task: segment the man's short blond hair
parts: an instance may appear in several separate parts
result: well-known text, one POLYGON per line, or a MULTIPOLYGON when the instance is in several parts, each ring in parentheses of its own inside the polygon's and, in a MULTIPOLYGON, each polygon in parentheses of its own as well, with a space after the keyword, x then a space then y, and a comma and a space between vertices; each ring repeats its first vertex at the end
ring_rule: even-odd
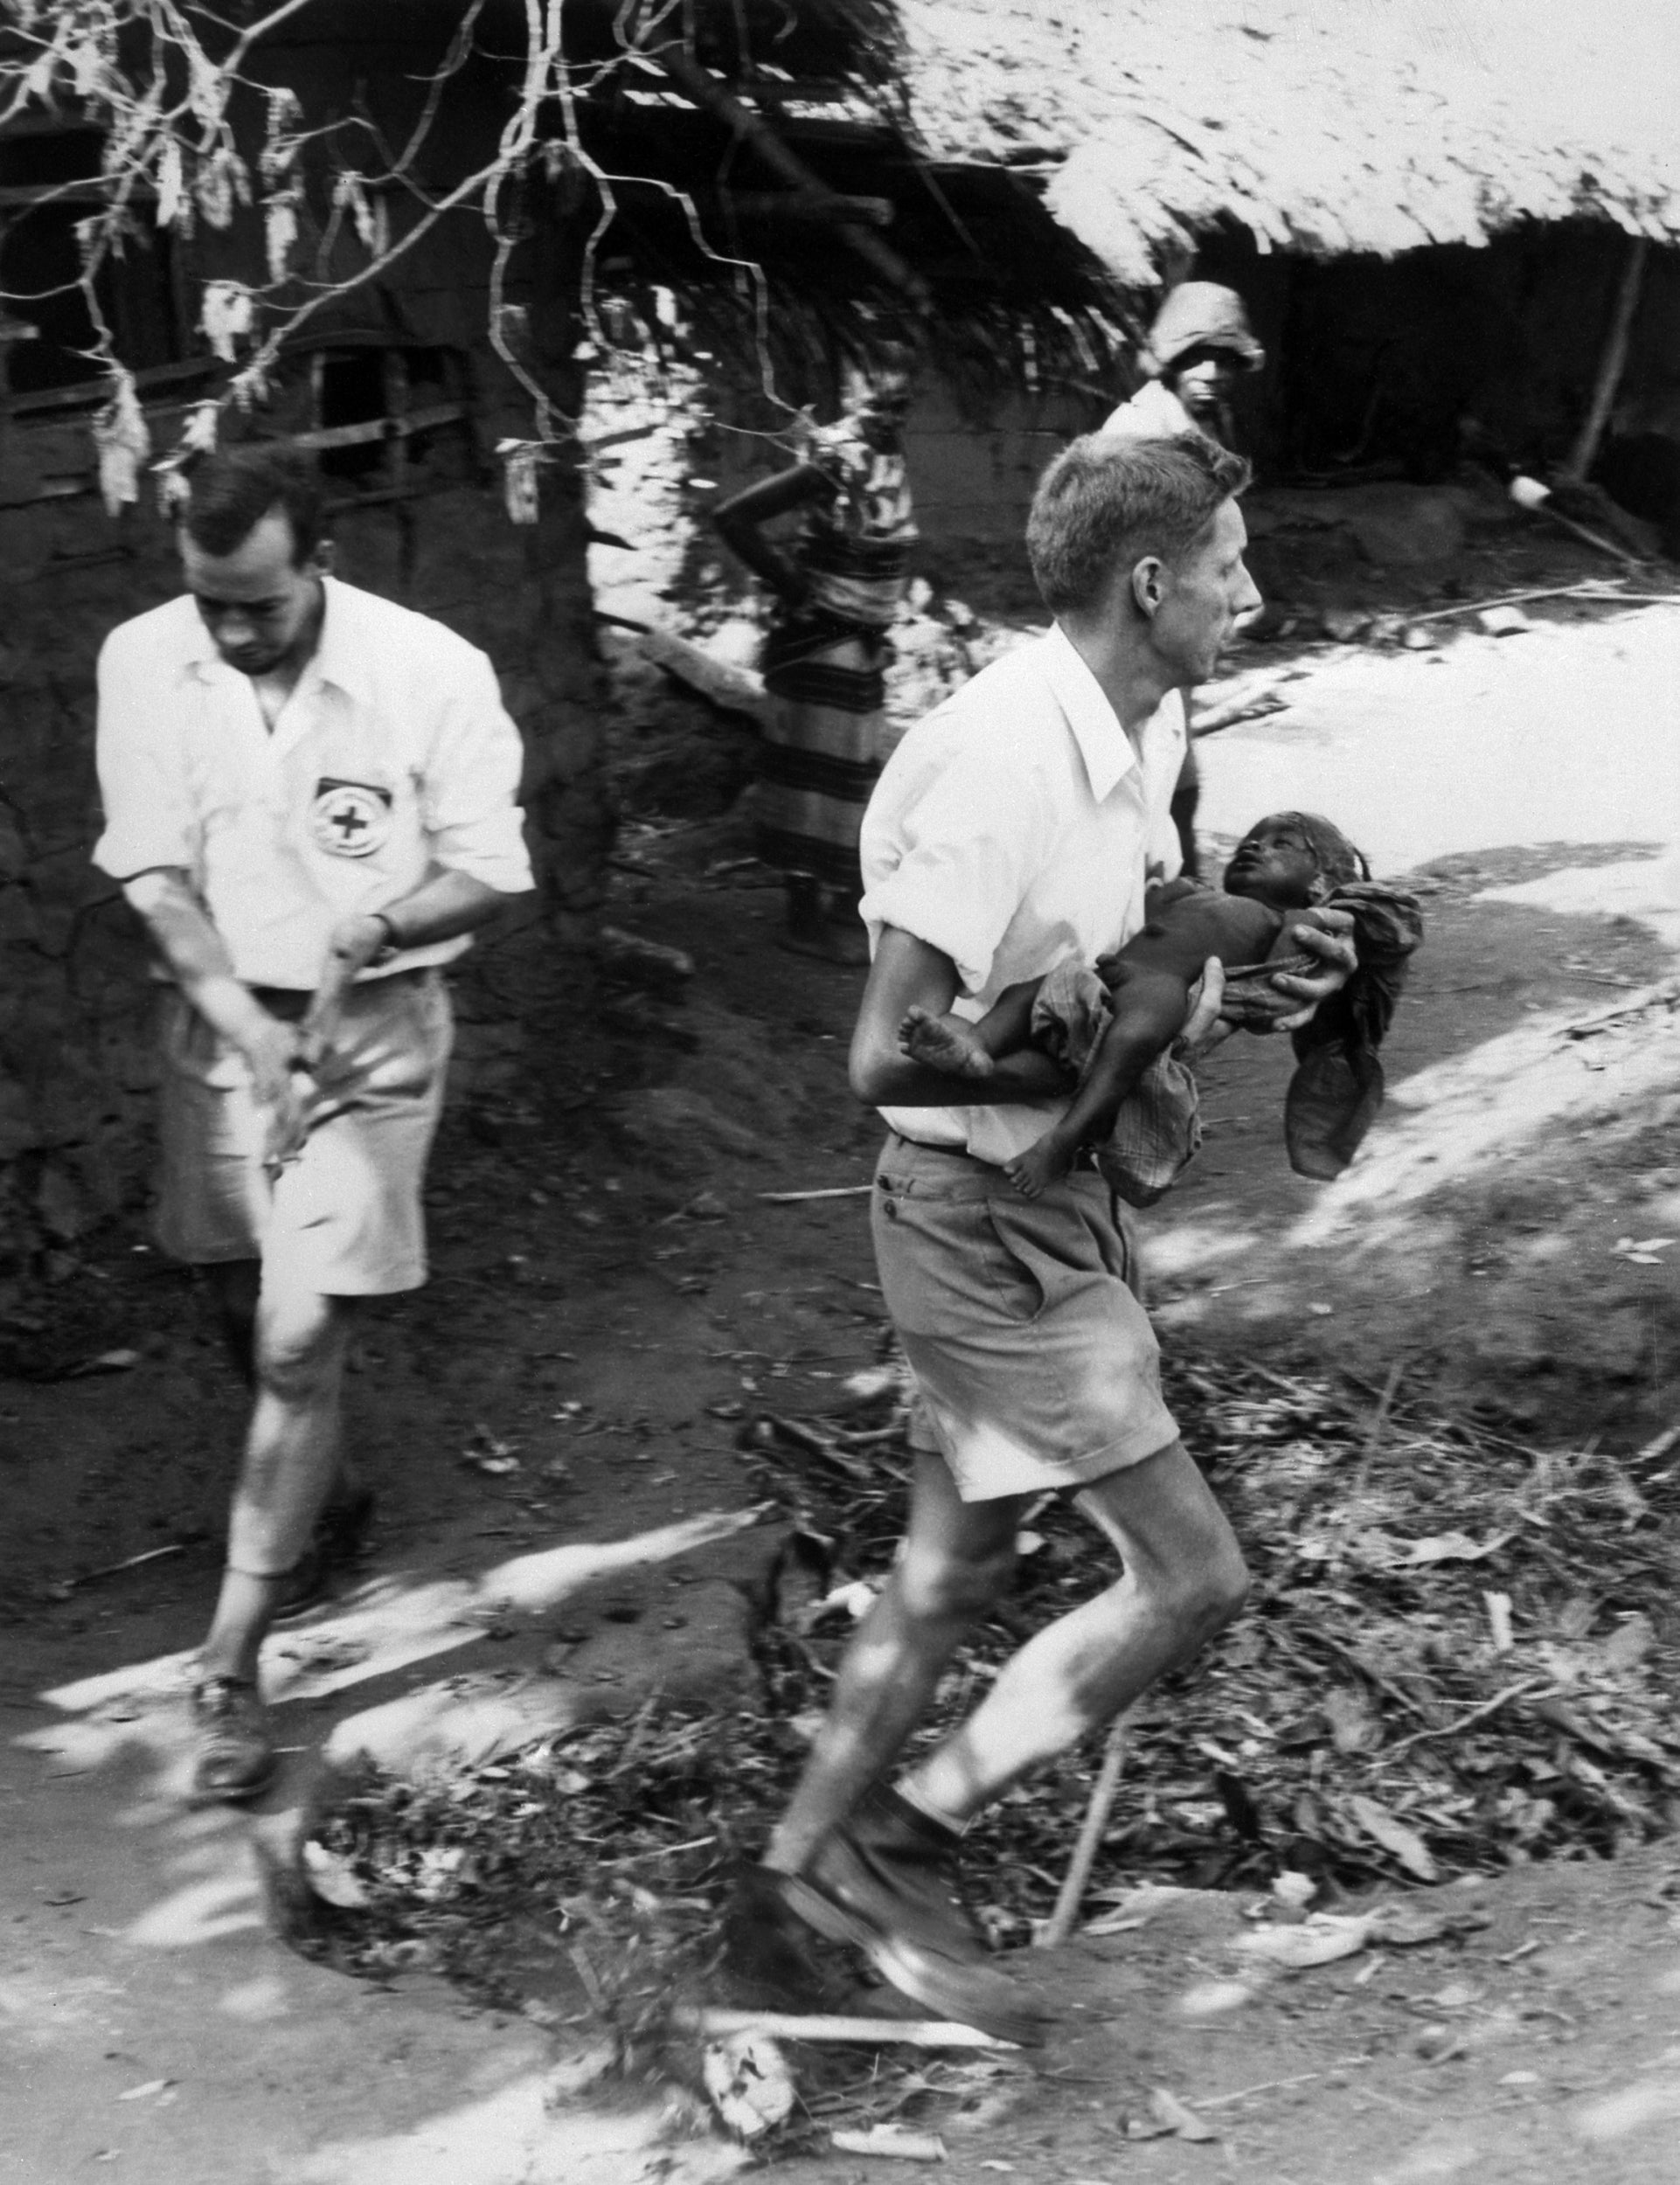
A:
POLYGON ((1177 563, 1201 535, 1223 503, 1246 489, 1252 474, 1248 462, 1199 433, 1152 440, 1093 433, 1073 441, 1046 468, 1037 489, 1025 534, 1029 558, 1040 594, 1053 614, 1078 614, 1095 606, 1118 571, 1152 555, 1170 565, 1177 563))

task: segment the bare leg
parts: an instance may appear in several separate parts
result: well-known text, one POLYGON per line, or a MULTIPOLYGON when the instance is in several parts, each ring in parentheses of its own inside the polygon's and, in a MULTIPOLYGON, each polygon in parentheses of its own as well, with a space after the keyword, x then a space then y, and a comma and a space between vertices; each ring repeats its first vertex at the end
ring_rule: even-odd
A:
POLYGON ((286 1592, 285 1578, 309 1546, 312 1527, 327 1499, 337 1467, 342 1373, 353 1309, 352 1301, 307 1293, 288 1295, 266 1284, 259 1299, 256 1321, 258 1389, 230 1521, 228 1565, 201 1661, 205 1675, 253 1682, 260 1643, 286 1592))
POLYGON ((973 1716, 906 1779, 912 1796, 958 1827, 965 1824, 1031 1769, 1057 1756, 1118 1713, 1169 1668, 1191 1655, 1235 1615, 1246 1594, 1247 1577, 1237 1542, 1207 1486, 1180 1442, 1134 1467, 1111 1474, 1080 1493, 1079 1504, 1120 1551, 1125 1568, 1120 1582, 1047 1627, 1012 1657, 973 1716))
POLYGON ((1015 1534, 1027 1495, 965 1505, 943 1460, 930 1453, 919 1453, 904 1556, 855 1636, 842 1662, 827 1716, 796 1791, 767 1849, 764 1863, 784 1873, 797 1873, 830 1828, 847 1816, 872 1782, 890 1765, 930 1702, 941 1675, 967 1630, 1007 1585, 1015 1562, 1015 1534))
MULTIPOLYGON (((261 1273, 260 1262, 253 1259, 218 1263, 210 1269, 224 1340, 232 1362, 254 1396, 258 1389, 257 1353, 257 1319, 261 1273)), ((356 1491, 356 1475, 339 1446, 329 1499, 335 1505, 351 1501, 356 1491)))
POLYGON ((1078 1150, 1078 1141, 1058 1130, 1048 1132, 1019 1155, 1004 1163, 1004 1171, 1016 1188, 1031 1199, 1039 1197, 1045 1190, 1067 1174, 1078 1150))

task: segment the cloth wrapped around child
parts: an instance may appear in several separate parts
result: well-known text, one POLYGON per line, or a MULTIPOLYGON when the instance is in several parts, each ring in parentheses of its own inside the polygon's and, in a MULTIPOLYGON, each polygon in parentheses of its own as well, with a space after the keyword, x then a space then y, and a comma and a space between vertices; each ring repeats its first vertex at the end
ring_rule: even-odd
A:
POLYGON ((1358 957, 1357 972, 1293 1035, 1297 1064, 1285 1103, 1285 1141, 1296 1172, 1326 1181, 1346 1168, 1383 1102, 1384 1078, 1378 1053, 1423 928, 1415 898, 1371 880, 1366 859, 1328 819, 1289 811, 1262 819, 1236 847, 1219 891, 1180 880, 1150 891, 1146 925, 1121 950, 1091 966, 1070 961, 1043 978, 1008 989, 979 1021, 912 1009, 899 1033, 906 1053, 959 1077, 986 1077, 998 1057, 1031 1043, 1067 1069, 1074 1096, 1059 1121, 1006 1169, 1019 1189, 1034 1197, 1091 1147, 1099 1172, 1129 1204, 1149 1206, 1169 1189, 1202 1143, 1196 1079, 1174 1051, 1207 960, 1218 956, 1225 970, 1221 1018, 1243 1030, 1269 1030, 1300 1005, 1271 983, 1276 974, 1316 969, 1316 961, 1296 947, 1292 934, 1326 909, 1350 915, 1358 957))

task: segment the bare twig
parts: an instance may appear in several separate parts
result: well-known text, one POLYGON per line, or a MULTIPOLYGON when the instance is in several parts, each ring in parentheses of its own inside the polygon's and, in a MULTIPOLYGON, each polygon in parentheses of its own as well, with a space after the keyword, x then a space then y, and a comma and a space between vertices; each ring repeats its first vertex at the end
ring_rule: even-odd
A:
POLYGON ((1034 1937, 1036 1946, 1056 1947, 1066 1942, 1073 1930, 1111 1813, 1123 1765, 1130 1710, 1116 1717, 1109 1731, 1100 1768, 1091 1794, 1075 1849, 1052 1911, 1034 1937))
POLYGON ((1538 1679, 1510 1686, 1457 1718, 1440 1725, 1423 1728, 1385 1747, 1383 1758, 1391 1758, 1421 1741, 1435 1738, 1456 1736, 1517 1700, 1550 1696, 1560 1689, 1538 1679))
POLYGON ((684 2008, 673 2011, 670 2022, 677 2029, 720 2039, 744 2034, 761 2034, 771 2038, 885 2045, 899 2043, 930 2048, 961 2048, 1010 2050, 1016 2046, 957 2022, 832 2015, 805 2015, 707 2007, 684 2008))
POLYGON ((756 1196, 763 1202, 785 1204, 871 1195, 874 1186, 867 1184, 786 1191, 760 1192, 756 1196))

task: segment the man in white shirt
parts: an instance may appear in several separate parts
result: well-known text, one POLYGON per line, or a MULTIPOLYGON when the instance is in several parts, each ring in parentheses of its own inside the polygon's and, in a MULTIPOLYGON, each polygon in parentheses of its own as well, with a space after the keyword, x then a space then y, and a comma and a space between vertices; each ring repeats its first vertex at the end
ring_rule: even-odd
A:
POLYGON ((275 1752, 255 1682, 260 1641, 297 1585, 317 1521, 340 1475, 340 1381, 356 1299, 416 1288, 426 1278, 420 1185, 441 1103, 451 1022, 441 971, 509 897, 532 885, 517 801, 522 748, 487 658, 438 623, 328 576, 318 478, 299 458, 255 446, 209 458, 196 469, 177 535, 186 593, 113 631, 100 656, 97 755, 107 826, 93 854, 147 925, 163 968, 159 1242, 176 1257, 208 1266, 254 1388, 254 1405, 230 1519, 226 1565, 192 1701, 198 1742, 193 1795, 211 1800, 254 1798, 273 1777, 275 1752))
MULTIPOLYGON (((1072 444, 1041 481, 1027 534, 1035 575, 1058 627, 985 670, 907 735, 885 769, 864 825, 864 912, 876 952, 851 1051, 851 1086, 889 1124, 874 1190, 873 1224, 884 1295, 918 1384, 917 1467, 903 1555, 842 1664, 826 1723, 760 1867, 744 1876, 729 1929, 733 1963, 767 1987, 799 1981, 802 1955, 796 1921, 864 1951, 879 1973, 930 2012, 1024 2042, 1043 2031, 1016 1984, 989 1960, 954 1889, 953 1862, 962 1829, 1021 1777, 1114 1717, 1165 1669, 1191 1654, 1236 1612, 1247 1585, 1239 1549, 1161 1400, 1154 1335, 1128 1285, 1129 1243, 1095 1171, 1079 1169, 1032 1201, 1014 1191, 1000 1164, 1038 1136, 1066 1099, 1057 1068, 1034 1051, 1003 1056, 969 1106, 952 1106, 952 1079, 906 1056, 899 1030, 909 1007, 980 1016, 1005 986, 1118 948, 1142 923, 1146 876, 1177 870, 1168 806, 1184 742, 1180 691, 1208 675, 1236 616, 1258 601, 1243 562, 1245 463, 1206 440, 1131 441, 1093 435, 1072 444), (1123 1559, 1119 1582, 1040 1632, 1006 1665, 973 1716, 889 1789, 885 1779, 968 1629, 1008 1585, 1023 1510, 1045 1490, 1071 1492, 1123 1559)), ((1323 974, 1278 982, 1309 1013, 1353 968, 1345 939, 1302 933, 1323 974)), ((1221 979, 1211 962, 1192 1031, 1212 1021, 1221 979)))

